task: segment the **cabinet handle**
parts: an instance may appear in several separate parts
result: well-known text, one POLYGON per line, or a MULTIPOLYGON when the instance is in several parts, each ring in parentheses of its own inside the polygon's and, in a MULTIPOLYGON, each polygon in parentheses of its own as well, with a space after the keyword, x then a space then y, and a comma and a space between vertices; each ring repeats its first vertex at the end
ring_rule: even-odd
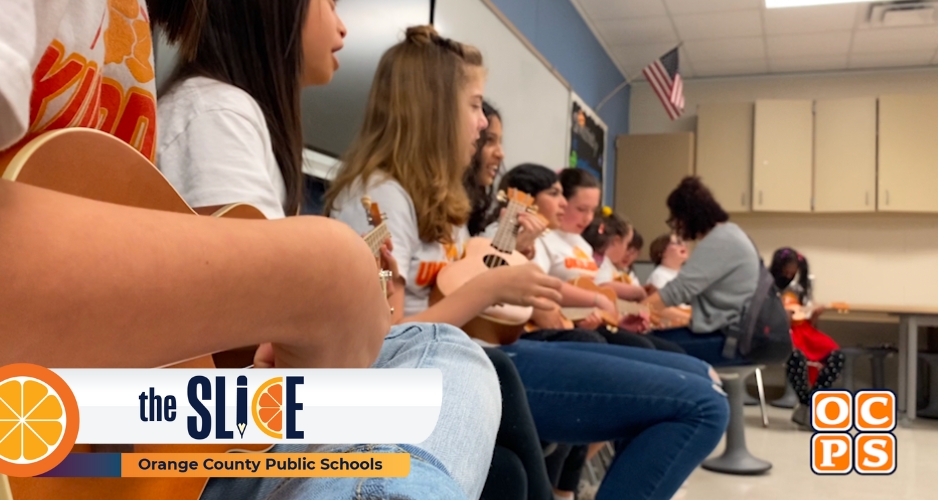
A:
POLYGON ((869 206, 869 194, 868 190, 865 194, 865 205, 868 206, 869 206))
POLYGON ((889 190, 887 190, 885 191, 886 205, 888 206, 890 203, 890 197, 889 190))
POLYGON ((744 207, 745 207, 745 202, 746 198, 745 196, 745 192, 744 192, 742 193, 741 194, 741 206, 744 207))
POLYGON ((763 203, 763 193, 761 189, 759 192, 759 205, 762 205, 763 203))

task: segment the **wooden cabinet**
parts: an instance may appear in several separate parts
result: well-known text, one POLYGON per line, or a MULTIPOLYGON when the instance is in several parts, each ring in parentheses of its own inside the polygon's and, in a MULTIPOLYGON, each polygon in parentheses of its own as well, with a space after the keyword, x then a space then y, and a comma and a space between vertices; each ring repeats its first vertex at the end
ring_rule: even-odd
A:
POLYGON ((829 100, 819 100, 815 102, 814 183, 814 212, 871 212, 876 210, 876 180, 877 100, 873 97, 829 100))
POLYGON ((905 96, 881 96, 879 100, 879 161, 878 210, 892 212, 938 212, 938 142, 936 131, 938 127, 938 96, 909 95, 905 96))
POLYGON ((727 212, 749 212, 751 208, 752 170, 753 158, 752 154, 754 106, 750 101, 742 103, 709 103, 699 105, 697 111, 696 173, 711 190, 717 200, 727 212))
POLYGON ((760 100, 755 102, 753 152, 753 200, 752 207, 754 211, 789 212, 810 212, 812 191, 813 115, 811 100, 760 100))
MULTIPOLYGON (((617 213, 630 219, 648 242, 659 235, 671 232, 666 223, 669 215, 665 200, 685 176, 692 174, 694 169, 694 134, 687 132, 682 133, 621 135, 616 140, 617 150, 615 208, 617 213)), ((642 253, 647 257, 647 243, 642 253)))

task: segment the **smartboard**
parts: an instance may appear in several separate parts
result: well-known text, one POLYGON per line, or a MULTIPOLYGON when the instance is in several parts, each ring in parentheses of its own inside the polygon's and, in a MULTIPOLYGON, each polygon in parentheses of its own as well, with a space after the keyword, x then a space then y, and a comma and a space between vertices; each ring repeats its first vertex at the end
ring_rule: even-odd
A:
POLYGON ((434 23, 441 35, 475 46, 482 52, 488 75, 485 93, 486 99, 498 109, 503 117, 505 165, 509 168, 528 162, 540 163, 555 170, 568 165, 570 90, 483 0, 436 0, 434 23))

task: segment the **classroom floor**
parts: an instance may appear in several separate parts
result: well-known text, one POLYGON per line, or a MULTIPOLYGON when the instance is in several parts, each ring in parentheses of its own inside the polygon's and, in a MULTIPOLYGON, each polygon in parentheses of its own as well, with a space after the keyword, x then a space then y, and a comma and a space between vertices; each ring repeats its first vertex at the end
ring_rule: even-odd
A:
MULTIPOLYGON (((773 462, 773 468, 763 476, 734 476, 710 472, 700 468, 694 472, 685 484, 686 493, 681 500, 730 500, 743 499, 776 500, 839 499, 866 500, 935 499, 938 482, 938 420, 919 418, 911 429, 899 427, 895 432, 899 457, 896 472, 890 476, 860 476, 855 473, 848 476, 817 476, 810 470, 809 453, 810 432, 797 430, 790 420, 791 411, 768 407, 769 428, 762 428, 759 407, 745 407, 747 446, 755 456, 773 462)), ((722 453, 722 443, 714 454, 722 453)))

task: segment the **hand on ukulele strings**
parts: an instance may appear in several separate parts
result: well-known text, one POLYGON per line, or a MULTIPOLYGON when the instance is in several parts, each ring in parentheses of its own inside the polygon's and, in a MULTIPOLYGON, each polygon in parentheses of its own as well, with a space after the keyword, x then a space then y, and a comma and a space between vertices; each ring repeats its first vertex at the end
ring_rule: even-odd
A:
POLYGON ((535 240, 547 230, 547 225, 543 217, 536 214, 523 212, 518 214, 519 232, 516 239, 516 249, 521 253, 530 259, 533 259, 535 252, 535 240))
POLYGON ((652 323, 651 321, 649 312, 640 312, 642 313, 624 315, 620 320, 618 327, 623 330, 634 333, 646 334, 650 331, 652 323))
POLYGON ((618 318, 620 314, 617 307, 615 303, 602 293, 596 293, 594 299, 594 306, 603 311, 616 318, 618 318))
POLYGON ((560 330, 567 329, 568 325, 565 323, 565 319, 557 306, 551 310, 545 310, 535 309, 532 315, 531 320, 535 325, 541 329, 549 329, 560 330))
POLYGON ((495 303, 502 304, 504 303, 544 310, 552 310, 556 308, 562 297, 559 291, 562 285, 561 281, 544 273, 535 263, 518 266, 502 266, 486 272, 483 276, 487 275, 491 279, 495 296, 495 303))
POLYGON ((381 270, 391 271, 391 277, 386 284, 387 290, 387 297, 393 296, 398 286, 403 284, 403 280, 399 273, 398 263, 392 253, 393 249, 393 244, 389 238, 380 248, 380 252, 379 263, 381 270))
POLYGON ((575 323, 575 327, 590 330, 595 330, 604 324, 603 319, 597 311, 593 311, 588 317, 575 323))
POLYGON ((651 296, 658 291, 657 287, 649 283, 650 284, 647 284, 643 287, 645 291, 647 296, 649 297, 651 296))

